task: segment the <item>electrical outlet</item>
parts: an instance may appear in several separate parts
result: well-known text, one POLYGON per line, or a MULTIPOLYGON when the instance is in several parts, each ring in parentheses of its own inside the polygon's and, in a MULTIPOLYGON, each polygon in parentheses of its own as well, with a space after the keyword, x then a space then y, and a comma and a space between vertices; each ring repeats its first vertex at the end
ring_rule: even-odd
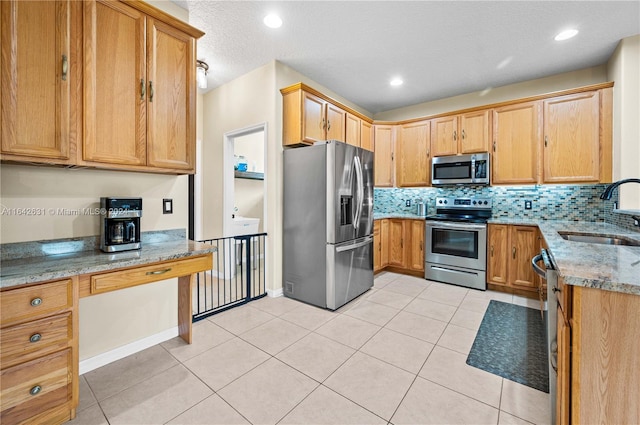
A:
POLYGON ((524 203, 524 208, 527 210, 531 210, 532 208, 532 201, 530 200, 525 200, 524 203))
POLYGON ((405 201, 405 206, 407 207, 411 207, 411 200, 409 199, 405 201))
POLYGON ((172 214, 173 212, 173 200, 171 199, 163 199, 163 214, 172 214))

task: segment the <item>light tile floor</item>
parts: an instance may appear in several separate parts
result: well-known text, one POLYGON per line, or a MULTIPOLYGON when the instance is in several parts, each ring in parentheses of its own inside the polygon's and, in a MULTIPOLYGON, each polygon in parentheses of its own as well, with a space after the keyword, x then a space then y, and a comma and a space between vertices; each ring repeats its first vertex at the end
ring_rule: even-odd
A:
POLYGON ((376 275, 374 288, 336 312, 325 311, 287 298, 264 298, 198 322, 194 326, 194 344, 188 345, 176 338, 81 376, 78 415, 70 424, 394 424, 548 424, 548 394, 466 365, 466 359, 490 299, 537 307, 537 301, 490 291, 482 292, 391 273, 376 275))

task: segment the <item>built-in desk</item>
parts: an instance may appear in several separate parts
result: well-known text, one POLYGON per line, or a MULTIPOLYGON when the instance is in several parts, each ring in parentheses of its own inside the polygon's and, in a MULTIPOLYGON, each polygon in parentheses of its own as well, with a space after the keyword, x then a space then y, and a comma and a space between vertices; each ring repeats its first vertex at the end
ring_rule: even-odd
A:
POLYGON ((1 424, 36 423, 58 424, 74 418, 79 398, 78 307, 79 298, 174 278, 178 278, 178 320, 179 334, 188 344, 192 341, 192 288, 196 273, 211 269, 214 246, 186 240, 183 232, 168 232, 149 234, 141 250, 114 254, 105 254, 93 248, 96 241, 92 238, 32 242, 2 245, 2 258, 0 276, 0 369, 0 389, 1 393, 0 420, 1 424), (90 249, 68 250, 73 247, 90 249), (46 252, 59 252, 47 256, 46 252))

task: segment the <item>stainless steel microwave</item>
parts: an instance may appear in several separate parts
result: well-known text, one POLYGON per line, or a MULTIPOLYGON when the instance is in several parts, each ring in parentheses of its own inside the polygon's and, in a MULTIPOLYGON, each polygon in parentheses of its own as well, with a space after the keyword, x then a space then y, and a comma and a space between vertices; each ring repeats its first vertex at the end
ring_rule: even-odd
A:
POLYGON ((483 153, 450 156, 436 157, 432 159, 431 182, 433 186, 444 185, 461 185, 465 184, 486 185, 490 184, 490 156, 488 152, 483 153))

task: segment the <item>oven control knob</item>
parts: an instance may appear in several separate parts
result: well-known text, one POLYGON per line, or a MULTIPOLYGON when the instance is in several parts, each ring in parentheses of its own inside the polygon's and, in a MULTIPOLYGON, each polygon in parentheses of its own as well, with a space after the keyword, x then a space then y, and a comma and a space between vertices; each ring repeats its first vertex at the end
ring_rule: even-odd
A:
POLYGON ((447 200, 442 201, 445 203, 443 204, 447 204, 447 200))
POLYGON ((485 200, 484 203, 484 205, 488 205, 488 201, 485 200))
POLYGON ((476 205, 478 203, 475 201, 473 201, 473 205, 476 205))

